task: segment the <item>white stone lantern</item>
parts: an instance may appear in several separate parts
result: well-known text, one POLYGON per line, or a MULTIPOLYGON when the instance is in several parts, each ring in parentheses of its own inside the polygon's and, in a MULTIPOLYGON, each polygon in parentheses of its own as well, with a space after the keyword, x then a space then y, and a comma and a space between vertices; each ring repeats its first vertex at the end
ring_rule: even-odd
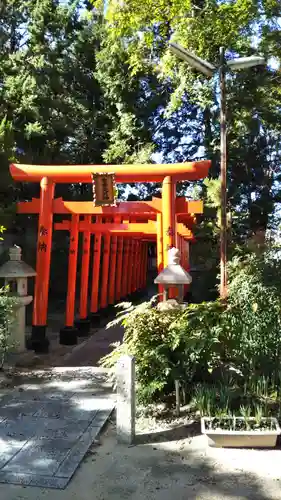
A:
POLYGON ((162 285, 164 289, 164 301, 168 301, 168 292, 169 288, 174 287, 178 287, 178 299, 177 299, 179 303, 183 302, 184 290, 184 285, 188 285, 192 282, 192 278, 190 274, 184 270, 184 269, 180 264, 180 252, 177 248, 173 247, 168 252, 168 266, 161 272, 159 274, 154 281, 155 284, 162 285))
POLYGON ((21 247, 15 246, 9 249, 9 256, 10 260, 3 264, 0 268, 0 277, 5 279, 5 286, 9 286, 10 294, 16 297, 17 301, 15 306, 16 310, 16 319, 12 333, 12 341, 15 345, 14 351, 21 352, 25 351, 26 347, 25 329, 26 325, 26 306, 32 302, 33 297, 27 294, 28 287, 27 286, 27 278, 36 276, 36 271, 23 261, 21 256, 22 252, 21 247))

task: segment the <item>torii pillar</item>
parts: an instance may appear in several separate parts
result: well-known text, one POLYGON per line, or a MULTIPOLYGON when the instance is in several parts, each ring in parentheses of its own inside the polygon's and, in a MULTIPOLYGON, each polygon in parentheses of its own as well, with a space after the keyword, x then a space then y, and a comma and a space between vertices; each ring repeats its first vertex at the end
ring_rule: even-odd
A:
POLYGON ((40 182, 40 207, 38 225, 37 252, 36 263, 36 271, 33 312, 32 327, 32 332, 30 342, 30 348, 37 353, 48 353, 49 341, 46 336, 47 322, 48 297, 49 291, 50 266, 52 242, 53 210, 52 206, 54 197, 55 183, 46 177, 43 177, 40 182))
POLYGON ((69 246, 68 269, 68 283, 66 303, 66 312, 65 327, 61 328, 60 333, 60 344, 67 345, 73 345, 77 344, 78 329, 74 326, 75 306, 76 285, 77 271, 78 242, 79 234, 79 214, 72 214, 69 239, 70 241, 69 246))
POLYGON ((175 184, 171 175, 164 178, 162 186, 162 206, 163 248, 163 263, 165 268, 168 264, 168 253, 170 249, 174 247, 175 241, 175 201, 175 195, 174 197, 175 189, 175 184))
MULTIPOLYGON (((168 176, 164 178, 162 186, 162 210, 163 252, 163 260, 164 268, 167 267, 169 258, 169 250, 175 246, 176 232, 176 218, 175 214, 176 192, 176 184, 172 176, 168 176)), ((172 288, 169 291, 169 298, 176 298, 177 291, 172 288)))

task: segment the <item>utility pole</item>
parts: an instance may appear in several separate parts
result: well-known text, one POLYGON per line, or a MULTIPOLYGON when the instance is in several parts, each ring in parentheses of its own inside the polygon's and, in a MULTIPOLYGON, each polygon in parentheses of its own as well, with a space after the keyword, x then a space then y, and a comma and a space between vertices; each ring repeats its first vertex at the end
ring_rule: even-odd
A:
POLYGON ((221 99, 220 108, 220 169, 221 191, 221 210, 220 233, 220 298, 225 300, 227 296, 227 140, 226 117, 226 84, 225 80, 226 76, 225 55, 225 51, 222 46, 220 49, 220 65, 219 69, 220 77, 220 101, 221 99))
POLYGON ((260 65, 266 65, 265 57, 255 56, 237 58, 225 61, 225 50, 222 46, 220 49, 220 64, 216 66, 209 62, 195 55, 177 43, 171 42, 169 44, 170 49, 174 55, 205 75, 206 77, 211 78, 218 70, 220 82, 220 169, 221 191, 221 210, 220 233, 220 298, 225 301, 228 292, 227 287, 227 148, 226 109, 226 74, 228 69, 233 70, 241 70, 260 65))

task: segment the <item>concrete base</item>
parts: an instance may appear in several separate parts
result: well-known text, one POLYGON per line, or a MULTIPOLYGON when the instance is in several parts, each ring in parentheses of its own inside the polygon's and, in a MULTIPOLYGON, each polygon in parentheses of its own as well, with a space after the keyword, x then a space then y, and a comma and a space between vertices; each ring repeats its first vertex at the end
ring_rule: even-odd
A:
POLYGON ((113 315, 114 310, 114 306, 112 305, 107 306, 106 308, 102 309, 99 311, 101 318, 107 318, 113 315))
POLYGON ((31 337, 32 338, 28 339, 26 347, 30 350, 34 350, 36 354, 44 354, 48 353, 49 349, 49 341, 46 335, 47 326, 45 325, 33 325, 32 328, 32 332, 31 337))
POLYGON ((76 329, 78 328, 65 326, 60 330, 60 334, 59 341, 61 345, 77 345, 78 329, 76 329))
POLYGON ((90 313, 90 317, 91 325, 94 327, 96 327, 100 326, 100 320, 101 318, 99 313, 90 313))
POLYGON ((109 304, 105 311, 106 311, 107 314, 113 314, 115 311, 115 304, 109 304))
POLYGON ((80 337, 85 337, 89 335, 90 331, 91 323, 90 319, 86 318, 84 319, 80 319, 75 321, 74 324, 78 331, 77 336, 80 337))
POLYGON ((136 301, 141 299, 143 296, 143 294, 141 290, 137 290, 133 292, 130 297, 132 301, 133 300, 137 300, 136 301))

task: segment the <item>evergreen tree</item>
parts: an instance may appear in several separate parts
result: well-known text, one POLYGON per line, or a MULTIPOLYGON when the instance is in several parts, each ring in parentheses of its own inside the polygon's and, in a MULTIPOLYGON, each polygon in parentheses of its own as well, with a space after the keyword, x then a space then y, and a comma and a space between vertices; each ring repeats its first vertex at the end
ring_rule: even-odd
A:
MULTIPOLYGON (((163 152, 166 160, 168 148, 174 143, 178 145, 172 155, 182 159, 197 157, 200 151, 212 160, 211 176, 217 177, 219 173, 219 100, 216 81, 209 80, 170 53, 168 43, 171 38, 199 56, 215 64, 219 64, 219 47, 225 46, 227 58, 248 56, 260 51, 269 58, 273 55, 281 61, 280 5, 278 0, 257 2, 253 0, 219 1, 163 0, 159 2, 145 0, 141 3, 134 0, 126 0, 122 3, 112 0, 107 3, 107 20, 112 40, 121 38, 126 47, 132 75, 145 64, 156 65, 161 81, 171 86, 170 102, 166 111, 171 114, 166 129, 162 124, 164 137, 168 133, 169 140, 163 140, 163 152), (170 125, 175 119, 176 123, 174 137, 172 137, 170 125), (181 117, 185 115, 188 125, 183 131, 181 117)), ((228 97, 228 161, 229 211, 236 214, 243 224, 234 224, 233 229, 237 236, 242 232, 244 236, 267 229, 276 204, 280 198, 279 178, 280 174, 280 99, 280 76, 272 70, 264 68, 252 68, 229 74, 227 79, 228 97)))
MULTIPOLYGON (((15 159, 27 163, 49 164, 90 163, 94 164, 123 162, 127 163, 148 161, 153 150, 152 133, 159 103, 163 103, 163 86, 152 73, 144 69, 133 77, 129 76, 126 51, 120 42, 111 47, 102 11, 90 9, 83 1, 67 1, 61 4, 58 0, 26 1, 6 0, 5 7, 1 9, 2 49, 0 57, 0 117, 1 121, 0 140, 4 158, 1 164, 8 173, 8 160, 15 159)), ((78 195, 90 199, 91 186, 57 186, 57 194, 78 195)), ((24 198, 38 194, 38 186, 25 185, 17 194, 24 198)), ((7 196, 7 182, 2 184, 2 192, 7 196)))

